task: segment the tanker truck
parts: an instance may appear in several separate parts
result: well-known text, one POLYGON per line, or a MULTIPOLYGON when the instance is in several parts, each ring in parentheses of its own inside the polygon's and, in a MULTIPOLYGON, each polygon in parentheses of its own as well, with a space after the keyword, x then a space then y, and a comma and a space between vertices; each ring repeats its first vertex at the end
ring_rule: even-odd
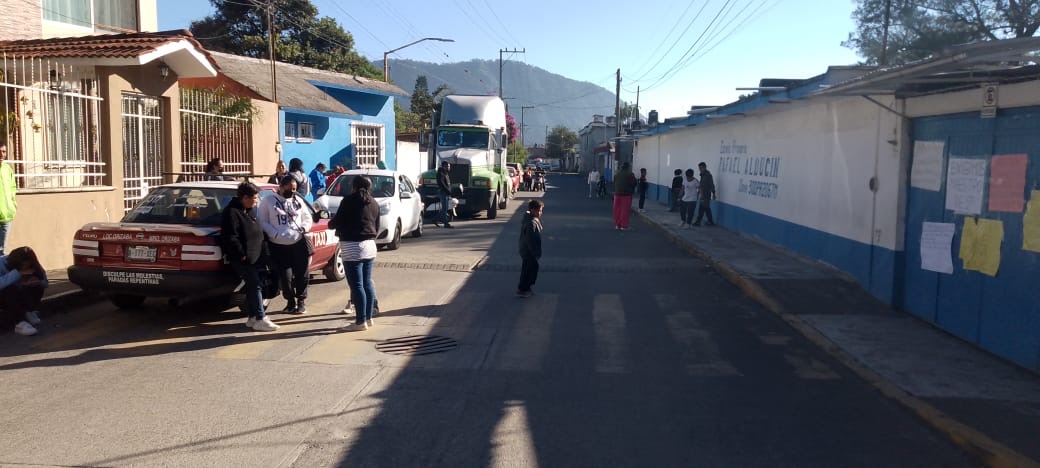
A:
POLYGON ((506 166, 508 136, 506 124, 506 111, 504 101, 496 96, 449 95, 444 98, 434 134, 433 157, 429 158, 431 165, 420 177, 420 190, 424 200, 431 201, 436 199, 438 192, 436 171, 444 160, 451 164, 449 173, 452 186, 452 196, 459 201, 455 211, 462 215, 475 215, 484 210, 488 219, 495 219, 499 209, 506 209, 511 187, 506 166))

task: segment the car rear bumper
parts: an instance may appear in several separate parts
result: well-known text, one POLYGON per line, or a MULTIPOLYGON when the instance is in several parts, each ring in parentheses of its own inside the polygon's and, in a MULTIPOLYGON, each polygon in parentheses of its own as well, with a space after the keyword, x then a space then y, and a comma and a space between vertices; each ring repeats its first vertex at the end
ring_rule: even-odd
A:
POLYGON ((232 271, 209 272, 157 271, 70 266, 68 270, 69 280, 85 290, 108 293, 140 295, 157 297, 222 295, 233 293, 241 281, 232 271))

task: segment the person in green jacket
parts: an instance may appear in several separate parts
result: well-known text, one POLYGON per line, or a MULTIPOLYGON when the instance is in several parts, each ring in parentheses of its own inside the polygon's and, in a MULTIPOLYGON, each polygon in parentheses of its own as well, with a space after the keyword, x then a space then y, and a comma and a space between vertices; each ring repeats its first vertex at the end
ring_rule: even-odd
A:
POLYGON ((13 168, 5 162, 7 158, 7 144, 4 142, 0 142, 0 256, 5 255, 5 246, 10 230, 10 226, 14 219, 16 214, 17 204, 15 199, 17 186, 15 181, 13 168))

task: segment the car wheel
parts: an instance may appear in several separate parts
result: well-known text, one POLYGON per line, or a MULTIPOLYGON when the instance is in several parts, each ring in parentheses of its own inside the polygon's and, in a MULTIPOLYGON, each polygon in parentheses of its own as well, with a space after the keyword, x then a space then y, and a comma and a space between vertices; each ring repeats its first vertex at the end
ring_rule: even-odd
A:
POLYGON ((114 294, 108 298, 115 306, 122 309, 135 308, 140 307, 143 303, 146 297, 142 296, 123 294, 114 294))
POLYGON ((498 201, 498 197, 497 192, 493 197, 487 211, 487 219, 497 219, 498 201))
POLYGON ((499 202, 498 209, 506 209, 508 205, 508 197, 499 195, 501 196, 497 197, 499 198, 499 202))
POLYGON ((424 221, 422 218, 420 218, 415 229, 412 231, 411 235, 413 238, 417 238, 422 237, 423 233, 423 229, 424 221))
POLYGON ((341 281, 346 277, 344 264, 340 255, 340 248, 338 245, 335 250, 333 258, 329 260, 328 264, 323 269, 323 274, 328 280, 335 281, 341 281))
POLYGON ((386 250, 396 250, 400 247, 401 231, 402 227, 400 219, 399 219, 396 224, 395 230, 391 242, 386 245, 386 250))

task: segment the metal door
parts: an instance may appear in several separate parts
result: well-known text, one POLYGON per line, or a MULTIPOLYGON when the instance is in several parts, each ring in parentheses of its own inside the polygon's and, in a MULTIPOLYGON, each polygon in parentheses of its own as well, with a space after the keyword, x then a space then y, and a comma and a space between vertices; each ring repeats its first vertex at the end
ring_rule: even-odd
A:
POLYGON ((122 94, 122 105, 124 188, 124 211, 130 211, 137 202, 147 194, 150 187, 162 184, 163 156, 162 152, 163 142, 161 116, 161 102, 158 97, 126 93, 122 94))

